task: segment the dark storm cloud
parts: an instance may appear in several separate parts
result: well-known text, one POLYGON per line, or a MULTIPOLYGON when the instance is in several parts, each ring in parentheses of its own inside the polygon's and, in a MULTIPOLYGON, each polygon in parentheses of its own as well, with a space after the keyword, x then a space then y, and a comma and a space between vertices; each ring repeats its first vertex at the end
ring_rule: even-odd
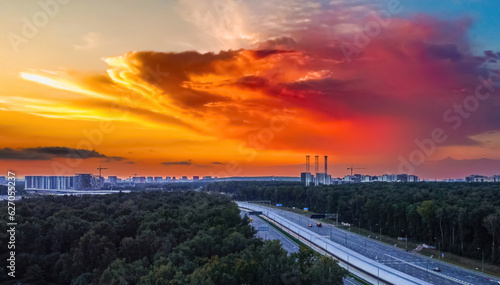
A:
POLYGON ((116 161, 120 161, 124 159, 123 157, 113 156, 108 156, 100 153, 94 150, 74 149, 75 148, 53 146, 55 147, 18 148, 14 149, 10 148, 6 148, 0 149, 0 159, 7 160, 50 160, 54 158, 60 157, 64 157, 77 159, 100 158, 105 158, 109 160, 116 161))
POLYGON ((167 166, 176 165, 180 165, 191 166, 193 164, 191 160, 189 159, 189 160, 184 161, 180 161, 164 162, 160 163, 164 165, 167 166))

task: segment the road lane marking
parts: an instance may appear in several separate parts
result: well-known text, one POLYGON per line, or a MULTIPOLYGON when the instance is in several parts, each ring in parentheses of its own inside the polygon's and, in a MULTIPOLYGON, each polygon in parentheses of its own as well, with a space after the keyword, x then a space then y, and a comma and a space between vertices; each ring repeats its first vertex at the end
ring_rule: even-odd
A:
POLYGON ((465 281, 446 275, 442 273, 435 272, 412 263, 396 257, 392 256, 388 254, 383 254, 385 255, 395 259, 412 266, 433 274, 447 279, 455 282, 468 285, 472 285, 472 283, 469 283, 465 281))
MULTIPOLYGON (((289 242, 294 248, 299 248, 299 245, 295 242, 282 233, 276 229, 271 227, 271 231, 275 233, 279 236, 285 239, 285 241, 289 242)), ((260 217, 257 218, 261 219, 262 223, 267 224, 267 222, 265 221, 260 217)))

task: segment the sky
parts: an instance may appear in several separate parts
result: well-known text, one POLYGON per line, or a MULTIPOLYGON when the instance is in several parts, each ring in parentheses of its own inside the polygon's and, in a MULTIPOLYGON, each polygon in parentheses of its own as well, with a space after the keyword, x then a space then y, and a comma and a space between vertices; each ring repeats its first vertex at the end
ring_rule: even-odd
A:
POLYGON ((470 174, 500 175, 500 36, 500 2, 476 0, 415 1, 409 0, 266 0, 186 0, 110 1, 43 0, 39 1, 3 1, 0 5, 0 62, 0 172, 14 171, 18 175, 72 175, 76 173, 97 173, 97 167, 104 166, 103 175, 132 176, 254 176, 261 175, 298 176, 305 168, 305 155, 328 157, 330 175, 340 177, 349 174, 347 167, 364 168, 356 171, 363 174, 410 173, 429 179, 460 178, 470 174))

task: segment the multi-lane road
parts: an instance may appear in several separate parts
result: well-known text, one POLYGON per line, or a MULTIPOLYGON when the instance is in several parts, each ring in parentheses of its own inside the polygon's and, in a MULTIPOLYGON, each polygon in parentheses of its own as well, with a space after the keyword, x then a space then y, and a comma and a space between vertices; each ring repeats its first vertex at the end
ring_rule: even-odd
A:
POLYGON ((361 236, 352 232, 340 229, 334 226, 324 224, 323 227, 317 227, 315 221, 301 215, 290 212, 268 207, 263 208, 263 214, 273 214, 282 219, 293 222, 308 232, 313 232, 335 243, 375 261, 419 279, 434 284, 483 284, 488 285, 497 284, 498 279, 491 276, 484 275, 479 272, 465 269, 442 262, 433 258, 425 257, 421 255, 409 253, 402 249, 385 244, 371 238, 361 236), (441 272, 437 272, 432 269, 437 267, 441 269, 441 272), (308 227, 311 223, 314 227, 308 227))
MULTIPOLYGON (((256 236, 265 240, 280 240, 283 249, 285 249, 289 253, 297 253, 299 250, 299 245, 284 234, 273 227, 267 222, 257 216, 250 216, 252 219, 251 225, 257 230, 256 236)), ((351 277, 347 277, 343 279, 345 285, 362 285, 359 283, 351 277)), ((242 217, 248 213, 243 211, 241 213, 242 217)))
MULTIPOLYGON (((284 249, 289 253, 297 253, 299 250, 299 245, 285 235, 257 216, 248 216, 253 220, 251 224, 257 231, 256 236, 265 240, 280 240, 283 249, 284 249)), ((242 216, 246 215, 246 212, 241 212, 242 216)))

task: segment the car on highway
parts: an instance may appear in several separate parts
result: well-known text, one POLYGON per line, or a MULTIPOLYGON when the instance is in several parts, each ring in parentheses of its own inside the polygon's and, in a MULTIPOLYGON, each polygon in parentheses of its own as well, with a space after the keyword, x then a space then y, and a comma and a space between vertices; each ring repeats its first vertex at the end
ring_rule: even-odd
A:
POLYGON ((437 272, 441 272, 441 269, 437 267, 434 267, 433 270, 437 272))
POLYGON ((312 227, 312 224, 309 224, 309 227, 312 227))
POLYGON ((322 227, 322 223, 318 222, 317 225, 317 227, 322 227))

